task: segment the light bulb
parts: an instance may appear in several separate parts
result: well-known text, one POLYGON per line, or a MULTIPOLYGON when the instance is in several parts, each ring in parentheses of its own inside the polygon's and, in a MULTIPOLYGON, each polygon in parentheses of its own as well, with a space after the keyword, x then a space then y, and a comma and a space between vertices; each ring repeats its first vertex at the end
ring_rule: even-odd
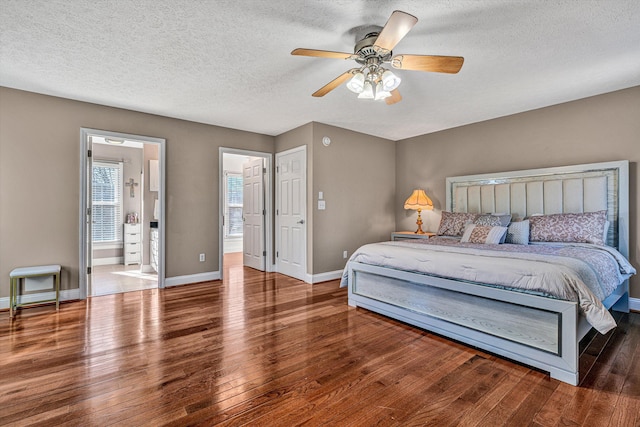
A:
POLYGON ((383 89, 383 85, 381 81, 377 81, 379 82, 376 85, 375 98, 373 99, 378 100, 380 100, 388 97, 391 96, 390 92, 386 91, 383 89))
POLYGON ((347 88, 351 91, 355 93, 362 93, 364 86, 364 75, 361 71, 357 71, 353 76, 347 84, 347 88))
POLYGON ((401 79, 389 70, 385 70, 382 76, 382 80, 383 90, 389 92, 397 88, 401 82, 401 79))
POLYGON ((367 99, 374 99, 374 96, 373 87, 370 81, 365 81, 363 87, 363 91, 359 94, 358 98, 367 99))

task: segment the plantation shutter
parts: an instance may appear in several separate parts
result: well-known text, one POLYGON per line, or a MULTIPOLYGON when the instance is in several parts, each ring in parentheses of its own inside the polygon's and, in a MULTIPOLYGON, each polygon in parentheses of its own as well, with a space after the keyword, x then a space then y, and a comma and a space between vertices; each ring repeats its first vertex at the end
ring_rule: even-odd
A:
POLYGON ((226 172, 226 216, 227 220, 225 224, 225 236, 227 237, 242 236, 243 230, 242 212, 243 206, 243 179, 241 174, 226 172))
POLYGON ((117 242, 122 241, 123 225, 122 200, 123 178, 123 167, 122 163, 111 163, 94 161, 93 165, 92 200, 92 236, 93 242, 117 242))

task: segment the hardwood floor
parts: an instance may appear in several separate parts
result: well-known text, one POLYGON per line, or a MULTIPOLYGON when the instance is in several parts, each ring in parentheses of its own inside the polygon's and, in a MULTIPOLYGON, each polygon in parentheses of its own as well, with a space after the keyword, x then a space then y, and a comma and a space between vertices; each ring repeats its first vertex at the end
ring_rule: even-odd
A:
POLYGON ((95 297, 88 300, 62 304, 58 314, 50 306, 21 310, 12 322, 6 312, 0 313, 0 425, 92 426, 122 425, 133 426, 235 425, 284 426, 292 425, 367 426, 376 425, 491 426, 636 426, 640 424, 640 313, 621 316, 617 330, 607 336, 596 335, 586 348, 580 362, 590 370, 578 388, 550 379, 548 375, 363 310, 347 307, 346 289, 339 289, 337 280, 312 286, 276 273, 263 273, 236 265, 225 259, 225 280, 183 286, 95 297))

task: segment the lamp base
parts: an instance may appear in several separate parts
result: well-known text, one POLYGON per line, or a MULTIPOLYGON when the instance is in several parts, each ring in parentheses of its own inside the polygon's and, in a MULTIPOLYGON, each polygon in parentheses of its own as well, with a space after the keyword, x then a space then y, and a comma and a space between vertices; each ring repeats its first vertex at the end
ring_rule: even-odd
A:
POLYGON ((418 209, 418 216, 417 221, 416 223, 418 227, 414 234, 426 234, 422 229, 422 225, 423 223, 421 217, 421 209, 418 209))

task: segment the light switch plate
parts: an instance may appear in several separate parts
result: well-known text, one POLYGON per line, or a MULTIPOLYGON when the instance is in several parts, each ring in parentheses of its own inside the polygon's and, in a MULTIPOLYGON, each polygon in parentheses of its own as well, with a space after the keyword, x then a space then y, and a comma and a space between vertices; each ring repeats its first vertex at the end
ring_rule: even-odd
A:
POLYGON ((326 208, 326 202, 323 200, 319 200, 318 203, 318 210, 325 210, 326 208))

